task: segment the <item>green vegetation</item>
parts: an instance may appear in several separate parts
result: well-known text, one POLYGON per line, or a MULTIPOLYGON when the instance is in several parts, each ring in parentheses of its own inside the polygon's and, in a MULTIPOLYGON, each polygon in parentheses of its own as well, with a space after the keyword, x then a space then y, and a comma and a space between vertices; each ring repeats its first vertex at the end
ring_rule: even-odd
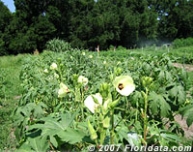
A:
POLYGON ((188 127, 193 123, 193 102, 192 85, 193 74, 192 70, 193 58, 193 17, 192 0, 174 0, 168 1, 138 0, 134 1, 128 0, 80 0, 60 0, 54 1, 14 0, 17 12, 11 13, 1 0, 0 3, 0 57, 0 94, 0 150, 49 151, 60 151, 64 150, 75 151, 88 151, 88 146, 93 145, 100 150, 100 145, 111 144, 120 145, 119 150, 123 150, 124 145, 159 145, 169 147, 181 145, 191 145, 192 139, 185 139, 183 130, 174 119, 175 114, 180 114, 186 118, 188 127), (190 67, 187 71, 173 64, 177 62, 190 67), (96 46, 99 51, 91 52, 87 50, 96 50, 96 46), (37 51, 32 55, 22 53, 30 53, 37 51), (16 56, 4 56, 6 55, 18 55, 16 56))
POLYGON ((56 39, 55 39, 48 41, 46 44, 46 50, 52 51, 55 52, 63 52, 72 50, 72 49, 69 43, 62 40, 56 39))
MULTIPOLYGON (((37 49, 40 52, 46 48, 46 42, 55 39, 59 39, 69 43, 74 48, 94 50, 99 44, 101 50, 103 49, 107 49, 111 46, 122 46, 128 48, 133 48, 152 45, 161 45, 172 41, 175 39, 193 37, 193 11, 192 6, 193 0, 174 0, 166 1, 144 0, 96 0, 63 0, 51 1, 43 0, 39 1, 29 0, 13 0, 17 11, 12 14, 5 5, 0 0, 0 8, 1 12, 0 17, 0 55, 24 53, 30 53, 37 49)), ((179 47, 179 45, 174 45, 175 47, 179 47)))
POLYGON ((0 111, 1 117, 0 124, 1 128, 0 143, 1 150, 29 150, 41 151, 52 150, 62 150, 87 151, 88 146, 93 145, 97 146, 101 144, 120 144, 122 148, 125 144, 144 145, 164 145, 170 148, 175 145, 181 144, 186 145, 191 145, 191 140, 185 138, 182 129, 174 120, 174 115, 179 113, 183 115, 187 118, 187 124, 191 125, 193 121, 192 118, 193 100, 192 87, 193 72, 187 72, 180 68, 173 67, 171 64, 175 62, 192 64, 192 47, 182 47, 175 49, 171 46, 168 52, 168 48, 147 47, 142 49, 128 50, 123 48, 119 48, 115 51, 110 50, 101 52, 75 51, 67 51, 59 53, 51 51, 45 51, 39 55, 29 55, 5 56, 0 58, 0 111), (130 86, 131 82, 127 77, 121 77, 125 75, 131 76, 135 85, 135 91, 126 95, 121 89, 117 92, 118 87, 130 86), (95 95, 94 99, 97 105, 93 113, 92 109, 85 101, 94 102, 88 96, 95 95), (128 132, 133 132, 139 138, 135 139, 127 137, 132 135, 128 132), (164 125, 170 121, 170 129, 164 125), (123 85, 118 83, 124 78, 123 85), (180 52, 186 51, 186 55, 180 52), (101 99, 104 103, 100 105, 101 99), (83 78, 79 78, 82 74, 83 78))
POLYGON ((174 48, 178 48, 186 46, 187 47, 192 46, 193 42, 193 39, 189 37, 190 38, 182 39, 184 38, 180 39, 175 39, 173 42, 173 44, 174 48))
POLYGON ((16 142, 14 139, 12 141, 12 137, 14 134, 13 122, 11 118, 11 112, 12 114, 14 108, 18 105, 18 99, 21 94, 22 87, 21 86, 21 82, 19 78, 21 68, 22 64, 22 59, 25 58, 25 55, 20 55, 16 56, 5 56, 0 58, 0 115, 1 119, 0 120, 0 133, 1 131, 0 138, 0 144, 1 150, 5 148, 6 147, 10 149, 13 146, 15 146, 16 142))

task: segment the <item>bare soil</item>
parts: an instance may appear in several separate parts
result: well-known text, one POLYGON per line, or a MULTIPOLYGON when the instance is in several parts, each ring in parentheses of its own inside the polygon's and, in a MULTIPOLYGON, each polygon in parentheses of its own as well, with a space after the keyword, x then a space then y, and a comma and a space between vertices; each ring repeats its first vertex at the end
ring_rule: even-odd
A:
MULTIPOLYGON (((176 115, 175 117, 175 121, 179 123, 180 127, 181 126, 185 133, 185 137, 189 138, 193 138, 193 123, 189 128, 187 125, 185 118, 181 118, 183 117, 180 115, 176 115)), ((188 72, 192 72, 193 70, 193 65, 189 64, 174 63, 173 62, 173 66, 177 68, 183 68, 188 72)))
POLYGON ((192 139, 193 137, 193 123, 189 128, 186 122, 186 119, 184 118, 182 118, 182 116, 178 114, 178 116, 177 114, 174 118, 177 123, 179 123, 179 124, 183 130, 185 134, 185 137, 189 139, 192 139))
POLYGON ((183 68, 187 71, 189 72, 193 71, 193 65, 189 64, 173 63, 173 66, 179 68, 183 68))

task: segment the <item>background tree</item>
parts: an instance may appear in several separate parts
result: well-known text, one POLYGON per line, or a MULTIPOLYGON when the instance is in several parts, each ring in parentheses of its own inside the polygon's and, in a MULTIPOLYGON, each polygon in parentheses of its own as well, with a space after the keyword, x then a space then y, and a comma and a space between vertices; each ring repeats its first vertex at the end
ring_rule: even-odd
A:
POLYGON ((174 9, 172 11, 172 17, 169 19, 174 22, 175 26, 176 26, 177 30, 176 36, 173 38, 183 38, 192 37, 193 35, 193 0, 178 0, 175 5, 174 9), (172 19, 173 16, 173 20, 172 19))
POLYGON ((192 25, 193 19, 193 11, 192 9, 193 5, 193 1, 191 0, 167 0, 161 1, 155 0, 151 0, 151 6, 157 11, 158 15, 159 22, 158 33, 158 38, 162 40, 168 41, 169 40, 171 41, 177 38, 181 38, 192 37, 193 35, 193 29, 192 25))
POLYGON ((86 48, 88 48, 88 42, 92 35, 93 37, 94 33, 92 33, 92 27, 94 23, 92 23, 92 12, 94 5, 95 2, 92 0, 69 0, 69 6, 71 11, 69 21, 68 20, 69 26, 68 24, 69 30, 69 40, 71 43, 73 47, 86 48))
POLYGON ((110 45, 114 45, 114 46, 118 45, 118 43, 120 39, 120 32, 121 30, 119 26, 119 18, 118 9, 114 1, 112 0, 106 1, 102 0, 98 0, 98 1, 94 3, 94 7, 92 11, 91 19, 89 24, 91 24, 92 25, 91 30, 92 34, 88 42, 90 46, 94 46, 101 45, 99 46, 103 49, 107 49, 110 45))
POLYGON ((154 9, 150 7, 148 1, 146 0, 136 0, 138 1, 132 0, 134 1, 128 0, 124 0, 126 1, 120 1, 116 3, 119 7, 119 11, 118 13, 120 16, 121 35, 120 44, 127 47, 133 47, 140 46, 142 42, 153 40, 157 37, 157 28, 158 24, 157 19, 157 15, 154 9))
POLYGON ((11 14, 7 8, 1 1, 0 4, 1 11, 0 18, 0 55, 7 53, 14 54, 32 52, 36 49, 42 51, 45 47, 46 42, 54 38, 58 38, 70 43, 72 47, 85 48, 85 49, 94 48, 99 44, 101 49, 106 49, 111 45, 117 46, 121 45, 128 48, 139 47, 156 43, 160 41, 171 41, 177 38, 193 37, 193 0, 165 0, 161 1, 157 0, 44 0, 40 1, 36 0, 14 0, 16 9, 16 12, 11 14))
POLYGON ((10 52, 14 54, 26 52, 32 52, 36 49, 40 50, 41 52, 44 48, 46 42, 54 37, 53 35, 55 30, 55 26, 49 21, 49 17, 46 13, 46 9, 48 5, 47 1, 27 0, 29 1, 23 0, 15 0, 16 12, 13 19, 8 27, 7 31, 9 34, 7 37, 9 44, 8 48, 10 52))
POLYGON ((6 43, 5 37, 6 33, 6 29, 10 22, 12 18, 12 15, 8 8, 4 5, 4 3, 0 1, 0 11, 1 9, 0 18, 0 55, 4 55, 7 54, 6 43))

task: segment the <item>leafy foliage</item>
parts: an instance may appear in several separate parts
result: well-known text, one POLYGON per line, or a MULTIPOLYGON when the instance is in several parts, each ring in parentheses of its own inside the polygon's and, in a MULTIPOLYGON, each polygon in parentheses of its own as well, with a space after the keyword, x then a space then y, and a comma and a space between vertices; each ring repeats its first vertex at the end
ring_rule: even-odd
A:
POLYGON ((0 55, 26 53, 32 53, 36 48, 40 52, 45 49, 47 41, 58 38, 59 39, 69 43, 74 48, 78 48, 94 50, 98 46, 100 46, 101 50, 105 50, 112 46, 116 47, 121 46, 129 48, 143 47, 149 45, 160 45, 165 42, 170 42, 175 39, 192 37, 193 29, 192 0, 184 1, 173 0, 171 1, 162 1, 158 2, 153 0, 143 0, 139 1, 123 0, 109 0, 105 1, 101 0, 81 0, 51 1, 15 0, 14 3, 17 10, 13 13, 9 12, 8 8, 1 1, 0 5, 2 12, 0 16, 0 55))
POLYGON ((46 45, 46 49, 54 52, 59 52, 70 51, 72 49, 69 43, 62 40, 57 39, 53 39, 53 40, 48 41, 46 45))
MULTIPOLYGON (((175 113, 182 113, 187 119, 188 126, 192 124, 192 97, 188 97, 186 93, 192 87, 188 83, 186 72, 173 67, 171 58, 166 54, 154 56, 150 55, 142 56, 134 56, 129 52, 126 57, 122 58, 118 56, 102 56, 99 54, 76 50, 78 51, 67 51, 59 53, 48 51, 43 52, 40 56, 29 56, 25 58, 20 77, 22 81, 23 91, 18 107, 14 110, 15 124, 17 129, 15 133, 19 142, 18 149, 23 150, 47 151, 48 150, 63 150, 80 151, 86 150, 89 145, 93 144, 97 147, 101 144, 120 144, 124 147, 125 144, 136 145, 159 145, 171 147, 181 144, 188 145, 189 143, 184 140, 182 131, 174 120, 175 113), (134 92, 126 97, 120 95, 112 83, 115 78, 124 75, 130 75, 133 79, 136 87, 134 92), (84 106, 84 101, 88 96, 98 92, 102 95, 102 105, 96 106, 96 110, 93 114, 84 106), (84 85, 78 81, 78 76, 85 76, 89 81, 84 85), (64 91, 62 97, 58 96, 59 91, 64 91), (170 123, 171 127, 167 128, 165 123, 170 123), (65 84, 65 88, 61 88, 61 83, 65 84), (137 135, 137 139, 129 138, 137 135)), ((93 98, 95 103, 99 103, 97 98, 93 98)))
POLYGON ((193 38, 190 37, 186 39, 181 38, 183 39, 175 39, 172 44, 173 44, 174 49, 175 48, 178 48, 186 46, 191 46, 193 42, 193 38))
POLYGON ((6 40, 5 37, 6 33, 5 35, 6 28, 9 24, 12 18, 12 15, 8 9, 3 3, 4 2, 0 1, 0 9, 2 13, 0 15, 0 56, 3 55, 7 54, 6 42, 4 41, 6 40))

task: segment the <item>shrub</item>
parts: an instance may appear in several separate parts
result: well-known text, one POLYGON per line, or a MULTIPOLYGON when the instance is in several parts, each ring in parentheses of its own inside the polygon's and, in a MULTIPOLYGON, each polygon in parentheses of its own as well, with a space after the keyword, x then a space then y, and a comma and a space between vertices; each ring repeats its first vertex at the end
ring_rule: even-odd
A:
POLYGON ((69 43, 64 41, 65 40, 56 39, 55 37, 55 39, 48 41, 46 45, 46 49, 54 52, 63 52, 68 51, 72 49, 69 43))
POLYGON ((185 39, 181 38, 183 39, 178 39, 174 40, 172 44, 173 44, 173 47, 176 48, 188 46, 192 46, 193 44, 193 38, 187 38, 185 39))

